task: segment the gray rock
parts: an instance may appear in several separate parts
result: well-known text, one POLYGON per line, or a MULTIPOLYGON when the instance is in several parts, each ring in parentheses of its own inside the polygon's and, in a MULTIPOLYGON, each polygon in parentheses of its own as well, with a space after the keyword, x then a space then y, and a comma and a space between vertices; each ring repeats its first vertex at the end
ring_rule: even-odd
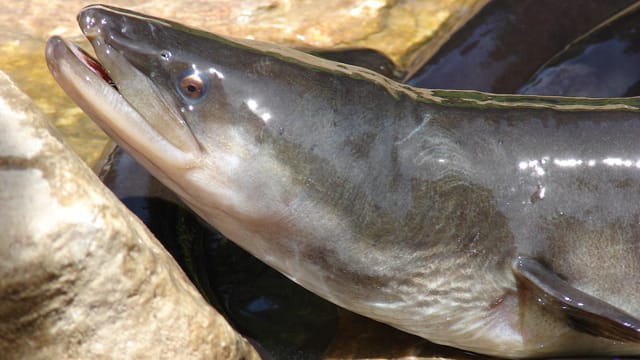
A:
POLYGON ((176 263, 144 226, 102 185, 92 172, 60 139, 44 117, 4 73, 0 73, 0 354, 3 359, 109 358, 166 358, 251 359, 258 358, 253 348, 230 327, 201 297, 176 263))

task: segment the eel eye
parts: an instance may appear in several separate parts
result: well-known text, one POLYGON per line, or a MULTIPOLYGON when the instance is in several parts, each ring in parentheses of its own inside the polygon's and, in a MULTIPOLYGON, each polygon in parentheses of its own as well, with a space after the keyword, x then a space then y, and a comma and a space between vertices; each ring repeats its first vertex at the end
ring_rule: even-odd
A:
POLYGON ((159 55, 161 60, 165 61, 169 61, 171 59, 172 55, 170 51, 165 49, 161 51, 160 51, 159 55))
POLYGON ((178 84, 178 89, 182 96, 187 100, 198 100, 204 97, 208 91, 209 86, 208 82, 208 78, 200 72, 194 69, 189 69, 182 74, 179 79, 178 84))

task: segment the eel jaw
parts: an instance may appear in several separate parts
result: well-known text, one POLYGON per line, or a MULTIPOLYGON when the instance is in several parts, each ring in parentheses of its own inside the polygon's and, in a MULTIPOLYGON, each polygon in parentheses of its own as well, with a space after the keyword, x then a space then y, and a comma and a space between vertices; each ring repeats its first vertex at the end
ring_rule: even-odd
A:
MULTIPOLYGON (((184 169, 194 167, 202 150, 197 140, 187 128, 183 129, 178 141, 158 131, 159 124, 150 124, 120 93, 107 71, 99 62, 75 45, 57 36, 52 36, 47 43, 45 53, 48 66, 54 78, 75 103, 97 123, 107 134, 128 151, 138 160, 157 169, 184 169)), ((132 71, 138 71, 131 65, 122 61, 118 64, 130 67, 132 71)))

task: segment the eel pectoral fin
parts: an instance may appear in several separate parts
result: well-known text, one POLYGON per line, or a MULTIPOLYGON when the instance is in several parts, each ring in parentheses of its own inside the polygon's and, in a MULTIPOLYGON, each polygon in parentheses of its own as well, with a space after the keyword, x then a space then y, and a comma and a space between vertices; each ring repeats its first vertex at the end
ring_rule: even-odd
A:
POLYGON ((524 257, 518 257, 514 272, 519 281, 534 295, 546 310, 551 311, 554 315, 564 317, 570 326, 576 330, 597 336, 619 341, 640 342, 640 319, 629 314, 613 305, 586 293, 574 287, 535 259, 524 257))

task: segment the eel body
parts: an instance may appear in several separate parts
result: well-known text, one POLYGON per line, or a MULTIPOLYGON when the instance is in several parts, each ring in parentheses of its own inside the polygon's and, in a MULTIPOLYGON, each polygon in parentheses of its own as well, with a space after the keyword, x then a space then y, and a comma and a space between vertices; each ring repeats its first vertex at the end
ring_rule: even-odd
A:
POLYGON ((640 140, 640 99, 590 99, 487 94, 478 92, 414 89, 368 70, 325 60, 275 45, 217 36, 165 20, 98 4, 84 9, 77 20, 93 46, 97 60, 57 36, 50 39, 45 53, 52 73, 68 94, 118 143, 202 217, 230 239, 298 283, 338 305, 438 343, 502 357, 640 354, 640 280, 640 140))

